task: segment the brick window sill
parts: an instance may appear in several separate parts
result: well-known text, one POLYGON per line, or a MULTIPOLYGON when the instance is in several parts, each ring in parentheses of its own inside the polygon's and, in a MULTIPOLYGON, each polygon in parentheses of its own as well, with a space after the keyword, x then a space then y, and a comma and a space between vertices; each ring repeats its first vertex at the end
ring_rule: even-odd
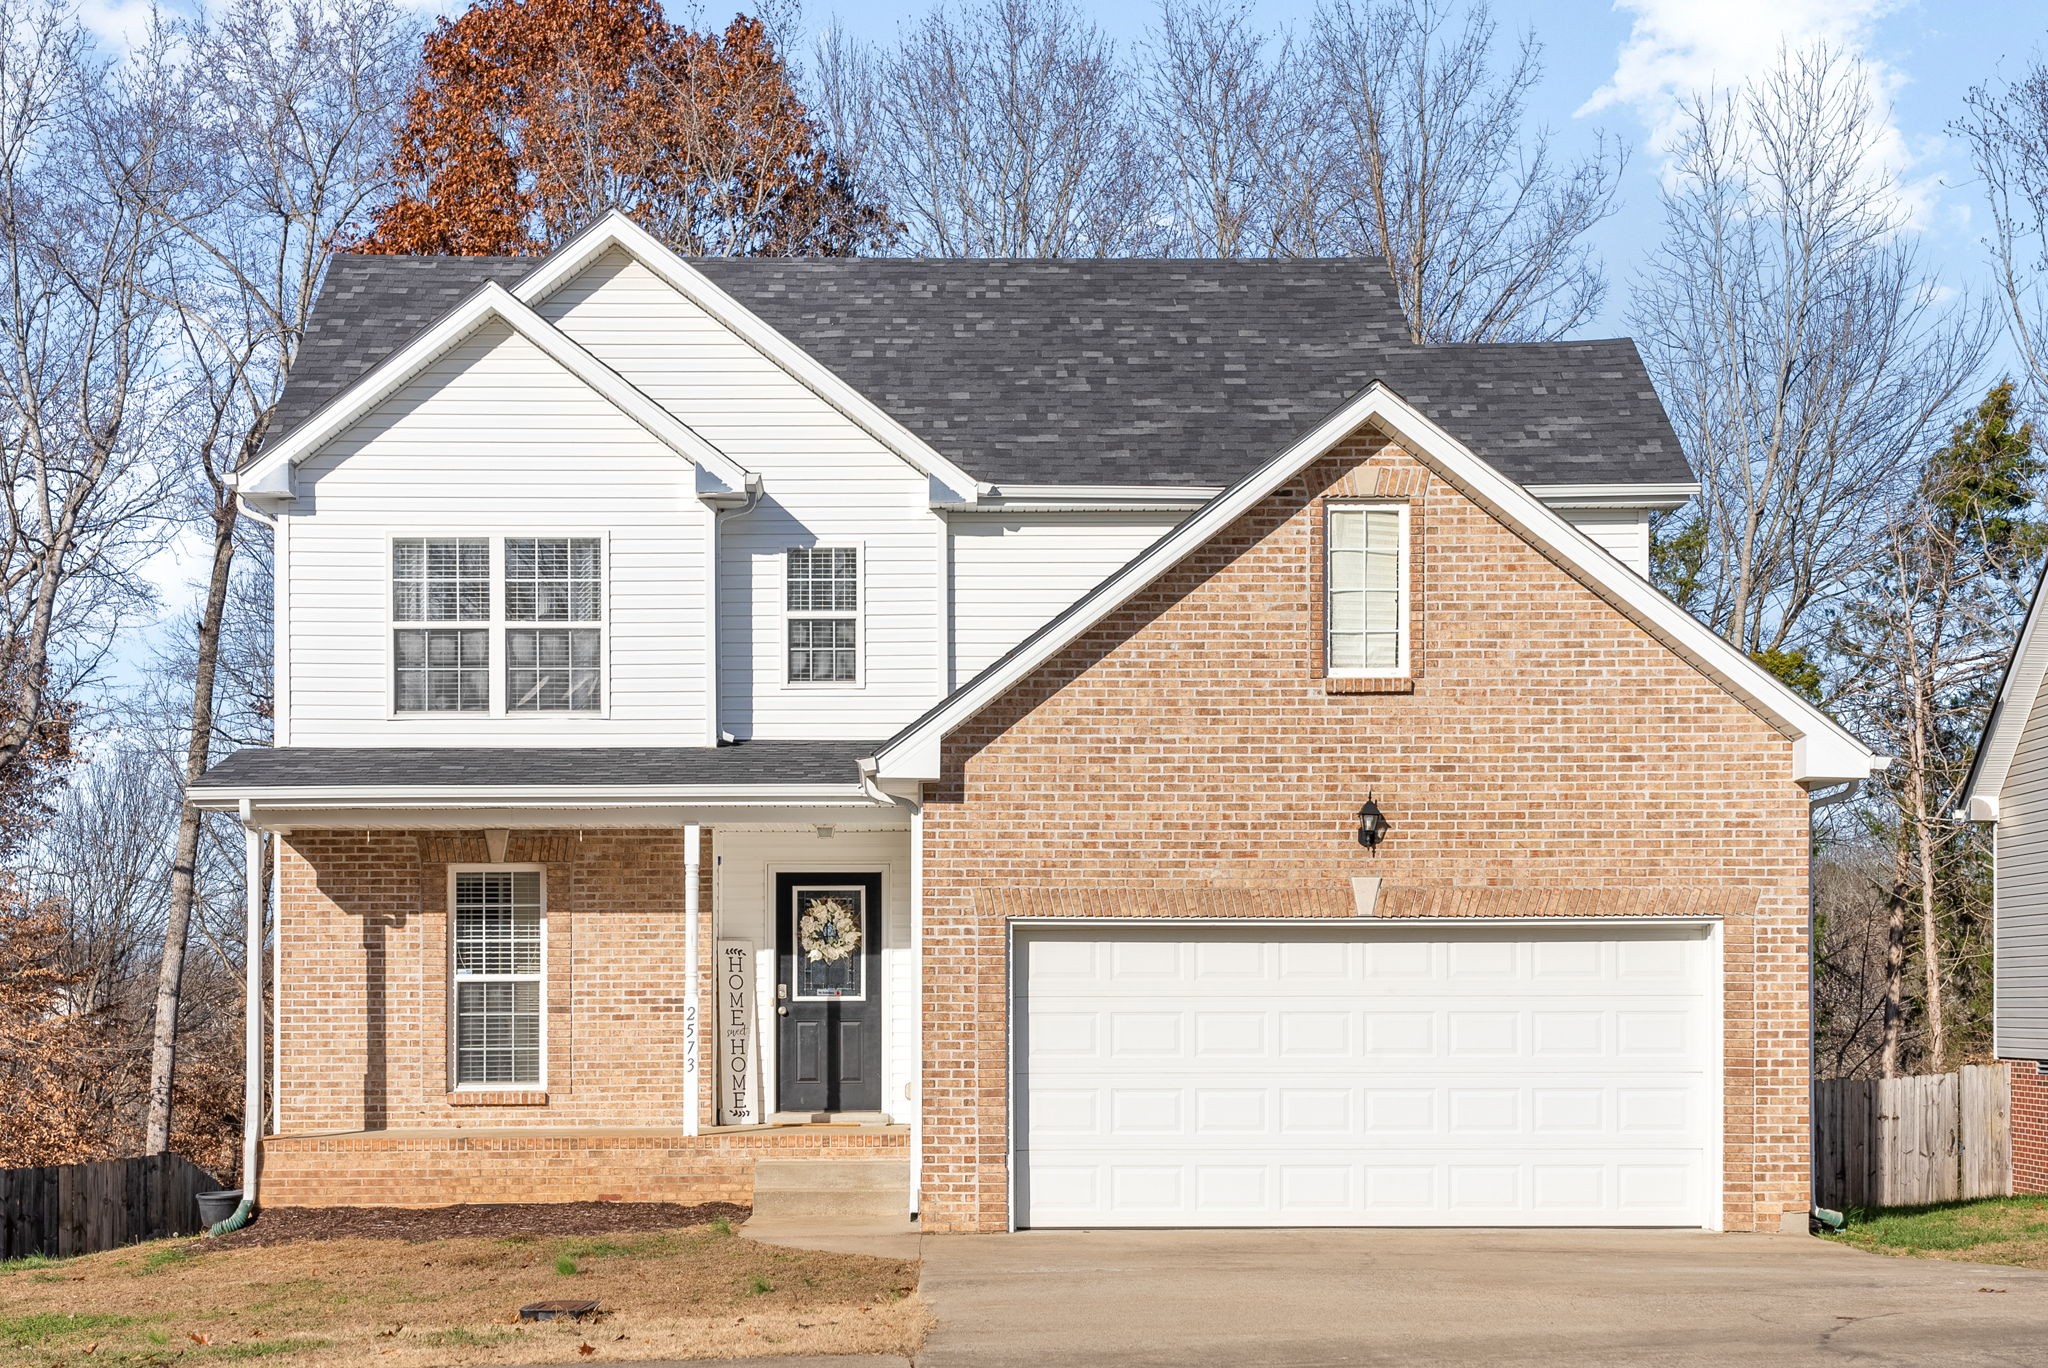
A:
POLYGON ((1412 694, 1415 690, 1415 680, 1412 676, 1396 677, 1339 677, 1325 676, 1321 681, 1326 694, 1412 694))
POLYGON ((539 1090, 514 1091, 508 1090, 463 1090, 446 1093, 445 1101, 449 1106, 469 1107, 545 1106, 548 1102, 548 1092, 539 1090))

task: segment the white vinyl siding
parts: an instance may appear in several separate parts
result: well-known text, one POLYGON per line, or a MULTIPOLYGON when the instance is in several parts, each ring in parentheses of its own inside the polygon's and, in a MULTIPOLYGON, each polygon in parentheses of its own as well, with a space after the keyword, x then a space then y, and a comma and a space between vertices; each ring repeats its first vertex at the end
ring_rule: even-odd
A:
POLYGON ((1995 828, 1994 1013, 1994 1053, 2001 1058, 2048 1060, 2048 708, 2035 698, 2000 794, 2000 816, 1995 828))
POLYGON ((1172 512, 955 515, 950 519, 953 685, 962 685, 1141 553, 1186 515, 1172 512))
POLYGON ((453 1029, 454 1076, 458 1087, 535 1086, 544 1082, 544 915, 542 873, 532 870, 460 870, 452 873, 453 1029))
POLYGON ((1559 510, 1561 515, 1588 538, 1640 575, 1648 579, 1650 571, 1650 515, 1648 510, 1633 508, 1559 510))
MULTIPOLYGON (((294 745, 669 745, 702 743, 708 736, 703 583, 709 515, 695 497, 693 467, 509 329, 495 324, 479 330, 299 468, 290 519, 288 650, 289 735, 294 745), (606 539, 604 712, 396 713, 392 697, 392 542, 405 537, 490 537, 497 557, 506 537, 599 537, 606 539)), ((492 643, 493 688, 504 691, 503 643, 492 643)))
POLYGON ((1366 505, 1331 503, 1327 509, 1324 581, 1326 672, 1333 677, 1399 676, 1408 669, 1408 517, 1405 505, 1366 505))
MULTIPOLYGON (((752 511, 724 516, 719 524, 720 724, 738 737, 886 736, 909 722, 941 696, 939 516, 930 509, 930 480, 813 392, 623 253, 611 253, 536 305, 536 310, 733 459, 763 477, 764 497, 752 511), (793 545, 858 545, 861 549, 860 672, 857 686, 821 687, 789 680, 783 631, 785 554, 793 545)), ((614 634, 623 641, 624 625, 614 620, 614 634)))

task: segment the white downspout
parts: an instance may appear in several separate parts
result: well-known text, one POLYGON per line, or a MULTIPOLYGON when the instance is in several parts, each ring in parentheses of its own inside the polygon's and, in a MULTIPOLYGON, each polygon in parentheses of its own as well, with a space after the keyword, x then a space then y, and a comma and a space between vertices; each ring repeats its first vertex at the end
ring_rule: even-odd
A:
POLYGON ((685 824, 685 881, 684 907, 686 923, 685 940, 686 973, 684 1038, 685 1052, 684 1068, 686 1088, 684 1135, 692 1137, 699 1135, 701 1103, 701 994, 699 917, 700 913, 701 825, 696 823, 685 824))
POLYGON ((260 1139, 263 1132, 263 906, 263 860, 262 833, 253 822, 253 803, 245 797, 240 804, 240 819, 244 829, 246 913, 245 944, 245 1086, 243 1132, 241 1200, 232 1216, 210 1228, 209 1234, 222 1235, 244 1227, 254 1213, 258 1198, 260 1139))

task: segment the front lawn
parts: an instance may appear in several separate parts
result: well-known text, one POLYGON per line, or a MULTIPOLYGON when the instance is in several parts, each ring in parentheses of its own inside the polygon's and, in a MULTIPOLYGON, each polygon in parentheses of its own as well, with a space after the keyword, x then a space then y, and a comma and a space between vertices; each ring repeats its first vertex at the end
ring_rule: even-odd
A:
POLYGON ((28 1259, 0 1265, 0 1364, 36 1367, 189 1364, 260 1358, 286 1364, 418 1366, 859 1353, 910 1353, 928 1324, 913 1262, 778 1248, 742 1238, 721 1220, 688 1228, 589 1235, 522 1235, 415 1240, 350 1238, 222 1247, 191 1240, 163 1241, 70 1260, 28 1259), (585 1323, 519 1324, 515 1314, 522 1303, 561 1298, 597 1298, 603 1315, 585 1323))
POLYGON ((1851 1210, 1845 1230, 1828 1238, 1870 1251, 1887 1254, 2048 1268, 2048 1196, 2020 1196, 1937 1204, 1923 1207, 1851 1210))

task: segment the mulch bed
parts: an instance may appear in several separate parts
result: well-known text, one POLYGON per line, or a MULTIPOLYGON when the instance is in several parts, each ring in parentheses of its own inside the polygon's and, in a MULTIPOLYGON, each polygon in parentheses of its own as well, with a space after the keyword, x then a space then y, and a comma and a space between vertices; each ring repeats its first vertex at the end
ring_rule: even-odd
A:
POLYGON ((655 1203, 580 1202, 553 1204, 480 1204, 417 1209, 354 1207, 285 1207, 263 1210, 252 1223, 240 1231, 199 1241, 199 1248, 210 1249, 269 1246, 293 1242, 348 1239, 393 1239, 411 1242, 473 1237, 590 1235, 666 1229, 706 1223, 723 1217, 738 1223, 750 1215, 749 1207, 725 1203, 690 1205, 655 1203))

